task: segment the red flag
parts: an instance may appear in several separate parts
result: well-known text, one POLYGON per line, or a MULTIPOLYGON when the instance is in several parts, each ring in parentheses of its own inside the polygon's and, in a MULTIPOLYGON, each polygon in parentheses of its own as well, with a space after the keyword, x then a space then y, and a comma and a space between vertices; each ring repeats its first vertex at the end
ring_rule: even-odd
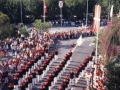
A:
POLYGON ((47 1, 43 0, 43 10, 45 15, 47 13, 47 9, 46 2, 47 1))
POLYGON ((93 31, 99 30, 100 24, 100 19, 101 7, 100 5, 95 5, 94 20, 93 21, 93 31))

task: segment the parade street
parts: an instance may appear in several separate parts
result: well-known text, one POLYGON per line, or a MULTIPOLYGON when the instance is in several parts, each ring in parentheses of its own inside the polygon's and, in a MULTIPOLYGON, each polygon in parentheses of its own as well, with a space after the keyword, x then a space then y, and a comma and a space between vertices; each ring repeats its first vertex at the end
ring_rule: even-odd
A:
MULTIPOLYGON (((73 67, 73 69, 77 68, 77 64, 78 65, 89 55, 90 55, 93 49, 94 45, 92 42, 93 42, 93 38, 95 37, 86 37, 82 39, 84 40, 83 41, 81 45, 79 46, 74 47, 74 49, 72 59, 70 62, 71 63, 67 65, 69 66, 63 67, 65 68, 64 71, 61 71, 62 74, 61 75, 62 77, 58 79, 56 83, 55 83, 51 89, 52 90, 58 90, 59 85, 63 82, 62 81, 66 74, 69 74, 70 69, 72 69, 73 67)), ((69 40, 65 40, 59 41, 59 43, 53 48, 58 48, 59 53, 58 56, 58 60, 52 62, 52 64, 48 67, 50 68, 45 77, 38 83, 34 86, 33 90, 39 90, 40 86, 46 79, 49 73, 53 71, 55 67, 59 64, 64 57, 67 52, 71 49, 72 49, 71 44, 74 43, 72 42, 77 43, 77 39, 71 39, 69 40)), ((81 78, 82 79, 78 80, 78 83, 73 86, 68 87, 71 89, 74 88, 74 90, 81 90, 86 88, 86 82, 84 78, 85 77, 81 78)))
POLYGON ((0 11, 0 90, 120 90, 120 19, 120 0, 50 0, 1 0, 0 5, 1 6, 0 11))

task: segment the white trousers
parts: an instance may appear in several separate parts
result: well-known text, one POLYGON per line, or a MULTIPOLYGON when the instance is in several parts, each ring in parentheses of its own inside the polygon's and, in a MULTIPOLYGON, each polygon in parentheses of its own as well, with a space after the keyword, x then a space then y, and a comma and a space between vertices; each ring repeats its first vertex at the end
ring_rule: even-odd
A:
POLYGON ((39 59, 37 63, 38 63, 39 66, 41 63, 41 59, 39 59))
POLYGON ((32 82, 33 87, 36 83, 36 78, 33 78, 32 81, 32 82))
POLYGON ((39 82, 41 79, 41 75, 37 75, 37 81, 39 82))
POLYGON ((28 90, 32 90, 32 83, 29 83, 28 86, 28 90))
POLYGON ((20 78, 18 82, 19 87, 22 81, 22 78, 20 78))
POLYGON ((45 54, 47 59, 48 56, 48 53, 45 54))
POLYGON ((41 61, 44 61, 44 56, 42 56, 41 59, 41 61))
POLYGON ((14 89, 18 89, 18 85, 14 85, 14 89))
POLYGON ((74 79, 70 79, 70 85, 73 85, 74 79))
POLYGON ((55 55, 55 60, 59 59, 58 58, 58 55, 55 55))

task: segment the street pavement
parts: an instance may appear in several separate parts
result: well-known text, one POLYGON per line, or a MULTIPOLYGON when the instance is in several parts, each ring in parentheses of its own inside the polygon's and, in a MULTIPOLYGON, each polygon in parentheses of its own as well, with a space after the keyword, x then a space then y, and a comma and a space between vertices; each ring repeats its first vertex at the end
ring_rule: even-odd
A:
MULTIPOLYGON (((83 41, 84 41, 81 45, 76 48, 73 54, 71 64, 68 66, 74 66, 74 62, 75 63, 75 67, 76 67, 82 62, 83 62, 84 59, 89 55, 90 55, 94 47, 94 45, 90 45, 93 41, 93 37, 86 37, 88 38, 84 38, 83 41)), ((73 88, 75 89, 73 90, 84 90, 82 89, 86 88, 86 82, 85 77, 81 77, 78 81, 78 83, 70 87, 73 88)))
POLYGON ((59 32, 64 31, 75 30, 79 28, 80 27, 53 27, 48 29, 50 30, 48 31, 53 32, 57 32, 55 31, 59 32))
POLYGON ((61 41, 61 39, 57 45, 55 45, 57 46, 53 48, 58 48, 59 55, 58 56, 58 60, 54 61, 53 60, 51 65, 49 65, 50 70, 49 68, 49 72, 48 70, 47 75, 41 80, 43 81, 41 81, 34 86, 33 90, 39 90, 40 86, 40 84, 41 84, 45 81, 47 77, 50 72, 53 72, 54 68, 55 67, 60 64, 61 61, 65 55, 65 53, 66 55, 71 48, 71 44, 74 42, 75 44, 77 39, 71 39, 69 40, 65 40, 61 41))
MULTIPOLYGON (((89 55, 90 55, 93 49, 94 45, 89 45, 92 43, 93 39, 93 37, 86 37, 88 38, 84 38, 83 41, 83 42, 80 46, 76 47, 76 48, 73 53, 72 60, 71 60, 69 65, 68 63, 68 65, 64 70, 61 75, 62 76, 59 80, 58 79, 56 84, 55 82, 55 84, 51 90, 58 90, 59 85, 61 84, 63 80, 65 75, 68 74, 69 74, 70 69, 76 69, 78 65, 82 62, 83 62, 84 59, 89 55)), ((82 90, 86 88, 86 82, 84 77, 83 77, 79 79, 77 84, 70 86, 69 89, 75 88, 73 89, 75 90, 82 90)))
MULTIPOLYGON (((73 68, 75 69, 77 66, 78 65, 84 60, 86 56, 90 55, 93 49, 94 45, 91 44, 93 40, 93 37, 85 37, 87 38, 83 38, 83 43, 81 45, 76 47, 73 53, 72 60, 71 60, 69 65, 64 69, 65 70, 60 73, 62 73, 61 76, 64 76, 69 73, 70 69, 73 68)), ((77 39, 70 39, 72 40, 67 40, 59 41, 58 45, 55 47, 58 48, 59 52, 59 56, 58 54, 59 59, 55 61, 51 61, 53 62, 49 65, 50 70, 49 68, 49 71, 47 71, 47 74, 43 77, 41 81, 34 86, 33 90, 39 90, 41 84, 45 81, 48 76, 49 73, 53 71, 56 66, 59 65, 59 64, 65 55, 71 48, 71 46, 72 42, 76 43, 77 39)), ((76 90, 80 90, 81 87, 81 89, 86 88, 86 82, 84 78, 84 77, 80 79, 77 84, 69 88, 75 87, 73 88, 76 90)), ((58 87, 61 83, 64 77, 60 77, 62 78, 58 79, 56 83, 55 83, 51 89, 52 90, 58 90, 58 87)))

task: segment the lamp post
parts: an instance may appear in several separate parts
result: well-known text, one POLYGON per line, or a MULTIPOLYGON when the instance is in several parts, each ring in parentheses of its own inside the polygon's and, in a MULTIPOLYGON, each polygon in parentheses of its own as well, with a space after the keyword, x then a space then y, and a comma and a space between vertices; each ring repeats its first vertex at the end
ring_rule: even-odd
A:
POLYGON ((21 23, 23 23, 22 18, 22 0, 20 0, 20 4, 21 14, 21 23))
POLYGON ((87 4, 86 11, 86 27, 87 27, 88 15, 88 0, 87 0, 87 4))
POLYGON ((60 12, 61 20, 61 27, 62 25, 62 8, 60 8, 60 12))
POLYGON ((110 0, 108 0, 108 24, 110 20, 110 4, 111 4, 110 0))

